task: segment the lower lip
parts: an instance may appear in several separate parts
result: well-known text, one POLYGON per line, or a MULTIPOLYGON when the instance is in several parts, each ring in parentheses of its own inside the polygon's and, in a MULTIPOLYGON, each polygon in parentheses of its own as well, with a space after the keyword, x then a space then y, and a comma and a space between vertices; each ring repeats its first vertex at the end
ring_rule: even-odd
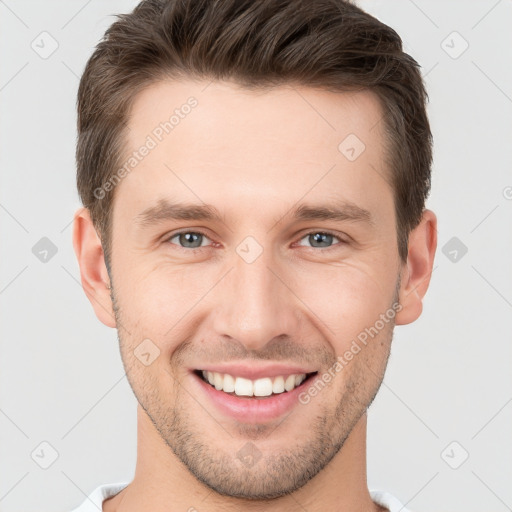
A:
POLYGON ((203 380, 196 374, 192 373, 193 378, 197 381, 200 387, 206 395, 222 413, 241 422, 254 424, 255 423, 264 423, 278 418, 292 410, 299 402, 298 398, 301 392, 313 382, 317 375, 313 375, 291 391, 281 393, 262 398, 256 398, 231 395, 219 390, 203 380))

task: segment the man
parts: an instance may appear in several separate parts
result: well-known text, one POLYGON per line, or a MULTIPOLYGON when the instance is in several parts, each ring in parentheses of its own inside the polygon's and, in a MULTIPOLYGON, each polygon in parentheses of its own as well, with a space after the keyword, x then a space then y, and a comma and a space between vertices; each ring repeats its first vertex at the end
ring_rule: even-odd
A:
POLYGON ((432 139, 425 109, 426 95, 417 63, 402 51, 401 39, 393 30, 345 0, 146 0, 111 26, 86 65, 78 93, 77 183, 84 206, 75 214, 73 239, 83 286, 100 321, 117 330, 126 374, 139 403, 137 463, 133 481, 99 486, 77 510, 131 511, 405 511, 400 502, 388 492, 368 489, 366 479, 366 413, 384 378, 394 327, 418 319, 431 274, 436 246, 436 216, 424 207, 430 188, 432 139))

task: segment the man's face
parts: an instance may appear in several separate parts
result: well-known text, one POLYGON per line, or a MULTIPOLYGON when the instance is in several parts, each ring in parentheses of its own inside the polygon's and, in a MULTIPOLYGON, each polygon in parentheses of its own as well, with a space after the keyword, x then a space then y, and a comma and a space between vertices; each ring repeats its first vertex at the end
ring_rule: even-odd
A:
MULTIPOLYGON (((282 87, 259 93, 223 83, 168 82, 153 85, 137 96, 129 122, 126 157, 147 142, 148 134, 158 143, 116 187, 113 213, 111 275, 121 353, 129 381, 139 402, 169 448, 196 477, 219 493, 250 498, 271 498, 302 487, 334 457, 377 393, 386 367, 394 323, 389 314, 396 300, 401 266, 398 255, 393 196, 384 159, 382 113, 376 98, 368 92, 334 94, 305 88, 282 87), (236 377, 270 378, 272 387, 277 377, 307 372, 308 378, 299 388, 263 398, 232 396, 200 379, 201 370, 218 370, 236 377), (210 206, 218 212, 220 219, 172 218, 170 209, 154 210, 162 201, 183 206, 210 206), (171 130, 158 141, 154 130, 192 96, 198 101, 171 130), (303 204, 312 210, 330 208, 346 212, 338 217, 295 215, 303 204), (344 355, 366 331, 367 340, 348 362, 344 355), (312 393, 308 392, 330 369, 335 377, 312 393), (339 355, 345 361, 341 369, 331 370, 339 355)), ((258 384, 265 391, 268 380, 258 384)))

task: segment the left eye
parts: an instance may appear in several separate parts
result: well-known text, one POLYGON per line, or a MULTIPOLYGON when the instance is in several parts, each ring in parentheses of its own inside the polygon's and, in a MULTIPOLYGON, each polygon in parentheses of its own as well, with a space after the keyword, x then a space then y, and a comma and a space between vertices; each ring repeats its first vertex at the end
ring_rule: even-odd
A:
POLYGON ((202 242, 205 239, 209 240, 204 234, 197 232, 182 232, 174 235, 167 240, 172 243, 172 239, 178 238, 179 244, 184 248, 189 248, 193 249, 203 246, 202 242))
POLYGON ((336 239, 341 242, 343 241, 338 237, 333 234, 326 232, 311 232, 301 239, 302 240, 307 239, 311 246, 315 248, 327 248, 333 245, 333 240, 336 239))

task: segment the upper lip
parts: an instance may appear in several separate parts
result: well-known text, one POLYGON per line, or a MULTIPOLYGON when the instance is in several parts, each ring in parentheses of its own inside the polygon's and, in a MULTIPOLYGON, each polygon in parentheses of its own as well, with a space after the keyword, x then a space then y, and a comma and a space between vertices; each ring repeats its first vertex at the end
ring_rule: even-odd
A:
POLYGON ((252 380, 268 377, 271 378, 279 376, 288 376, 294 374, 307 374, 317 372, 314 369, 298 366, 283 364, 251 365, 239 363, 241 364, 226 364, 206 365, 193 369, 213 372, 217 372, 221 374, 228 374, 234 377, 240 377, 252 380))

